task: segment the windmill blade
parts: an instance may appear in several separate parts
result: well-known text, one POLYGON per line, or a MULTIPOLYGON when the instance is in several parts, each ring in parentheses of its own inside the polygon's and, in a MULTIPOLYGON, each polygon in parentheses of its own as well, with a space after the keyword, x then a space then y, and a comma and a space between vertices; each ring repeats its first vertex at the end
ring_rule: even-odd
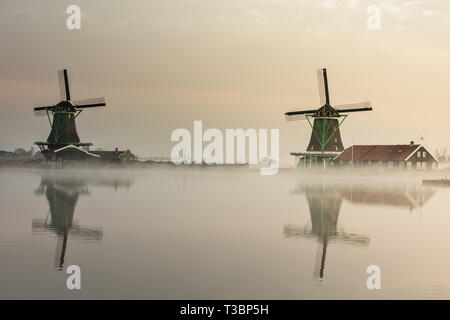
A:
POLYGON ((43 107, 38 107, 34 108, 35 115, 38 116, 46 116, 47 114, 47 112, 52 112, 54 106, 41 106, 43 107))
POLYGON ((327 76, 327 72, 325 68, 321 69, 318 69, 317 72, 319 91, 320 101, 322 107, 325 104, 330 104, 329 93, 327 76))
POLYGON ((60 92, 60 96, 62 101, 70 101, 70 97, 69 82, 68 76, 67 69, 63 69, 58 71, 59 85, 60 92))
POLYGON ((318 85, 320 101, 320 105, 323 106, 326 102, 325 89, 324 84, 323 69, 318 69, 317 72, 318 85))
POLYGON ((62 101, 66 100, 65 91, 64 75, 63 70, 59 70, 58 73, 58 81, 59 85, 60 97, 61 101, 62 101))
POLYGON ((36 107, 35 106, 34 111, 41 111, 41 110, 43 111, 53 109, 54 106, 42 106, 40 107, 36 107))
POLYGON ((304 114, 293 115, 289 115, 285 114, 285 117, 286 121, 301 121, 306 120, 306 115, 304 114))
POLYGON ((336 111, 341 112, 346 112, 344 113, 351 112, 370 111, 372 110, 372 106, 370 101, 365 101, 367 102, 355 103, 351 104, 339 105, 335 106, 336 111))
POLYGON ((313 114, 318 111, 316 110, 318 109, 313 109, 315 110, 308 110, 296 111, 286 112, 285 115, 287 116, 302 115, 309 114, 313 114))
POLYGON ((291 121, 306 120, 306 115, 309 114, 313 114, 318 110, 305 110, 301 111, 297 111, 287 112, 285 113, 285 117, 287 121, 291 121))
POLYGON ((73 104, 77 109, 89 108, 100 107, 106 106, 105 98, 104 97, 101 97, 97 98, 87 99, 74 101, 73 104))

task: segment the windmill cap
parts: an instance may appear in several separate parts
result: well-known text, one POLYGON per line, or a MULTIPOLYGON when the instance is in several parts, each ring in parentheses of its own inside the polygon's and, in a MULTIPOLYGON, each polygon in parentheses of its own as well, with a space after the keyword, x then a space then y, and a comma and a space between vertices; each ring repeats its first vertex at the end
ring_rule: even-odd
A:
POLYGON ((70 110, 74 108, 74 106, 68 101, 63 101, 59 102, 56 106, 56 109, 59 110, 70 110))
POLYGON ((315 113, 317 115, 323 115, 323 113, 326 113, 326 115, 332 115, 337 114, 337 111, 332 106, 328 104, 324 104, 323 106, 318 109, 315 113))

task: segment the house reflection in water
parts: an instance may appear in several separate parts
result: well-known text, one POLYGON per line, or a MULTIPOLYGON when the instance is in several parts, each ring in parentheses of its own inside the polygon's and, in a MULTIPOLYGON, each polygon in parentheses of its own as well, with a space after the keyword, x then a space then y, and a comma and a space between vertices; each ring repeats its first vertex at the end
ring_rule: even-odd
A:
POLYGON ((413 209, 421 207, 433 196, 436 190, 432 188, 417 186, 374 186, 351 184, 346 185, 342 184, 331 184, 327 183, 317 184, 309 184, 305 183, 299 185, 290 193, 294 195, 305 195, 309 207, 311 222, 311 226, 298 226, 286 224, 283 229, 284 236, 288 238, 298 238, 317 239, 319 244, 313 276, 321 281, 324 276, 325 265, 327 249, 330 242, 340 244, 364 247, 369 247, 370 240, 367 236, 349 233, 338 227, 338 221, 340 209, 344 199, 354 204, 358 204, 382 206, 392 206, 413 209))
POLYGON ((62 171, 50 171, 43 175, 42 174, 40 186, 35 191, 35 195, 45 195, 49 205, 49 211, 45 219, 33 219, 32 224, 32 230, 33 234, 57 234, 57 246, 55 254, 55 268, 59 270, 63 270, 69 236, 86 241, 95 242, 101 241, 103 237, 103 229, 98 227, 82 226, 74 221, 75 207, 80 196, 89 194, 88 185, 105 186, 117 188, 125 187, 129 188, 133 182, 129 180, 113 179, 101 177, 84 176, 79 174, 75 175, 62 171))
POLYGON ((379 206, 389 206, 394 207, 407 208, 411 211, 415 209, 420 208, 429 200, 433 197, 436 192, 436 188, 411 185, 404 185, 390 186, 382 185, 378 186, 358 185, 341 185, 336 187, 336 189, 341 196, 346 200, 354 204, 359 204, 379 206))

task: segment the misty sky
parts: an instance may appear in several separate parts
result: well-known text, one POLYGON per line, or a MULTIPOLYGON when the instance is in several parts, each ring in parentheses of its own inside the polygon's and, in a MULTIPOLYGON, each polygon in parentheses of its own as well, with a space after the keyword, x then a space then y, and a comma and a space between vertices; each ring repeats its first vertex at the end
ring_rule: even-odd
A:
POLYGON ((318 107, 319 99, 315 69, 327 67, 332 105, 371 100, 375 111, 349 115, 341 130, 344 146, 354 144, 399 144, 424 138, 423 143, 431 150, 450 143, 448 94, 450 10, 450 2, 435 0, 398 1, 392 0, 254 0, 80 1, 42 1, 0 0, 0 149, 28 148, 36 141, 45 141, 50 129, 46 117, 35 117, 32 108, 41 105, 56 104, 59 100, 57 70, 63 67, 69 68, 72 99, 106 96, 108 107, 103 110, 89 110, 80 115, 77 124, 80 140, 94 143, 94 147, 130 149, 141 156, 169 155, 174 142, 170 142, 170 133, 177 128, 186 128, 193 131, 193 120, 203 120, 203 128, 279 128, 281 159, 289 162, 289 151, 305 151, 311 131, 306 122, 285 122, 284 112, 303 108, 318 107), (82 30, 68 30, 64 24, 68 16, 65 11, 70 4, 80 5, 82 16, 82 30), (366 26, 367 8, 372 3, 381 7, 381 30, 369 30, 366 26))

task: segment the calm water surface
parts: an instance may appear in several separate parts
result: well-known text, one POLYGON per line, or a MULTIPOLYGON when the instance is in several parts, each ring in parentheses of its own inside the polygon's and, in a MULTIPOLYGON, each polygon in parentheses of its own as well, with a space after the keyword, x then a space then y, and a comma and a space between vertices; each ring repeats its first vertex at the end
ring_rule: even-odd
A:
POLYGON ((52 171, 7 169, 0 169, 0 298, 87 299, 262 299, 437 298, 450 298, 450 190, 421 186, 421 177, 414 175, 395 177, 304 174, 300 171, 282 170, 276 176, 260 176, 257 171, 239 168, 156 168, 144 170, 56 170, 52 171), (81 267, 81 290, 67 291, 65 270, 70 264, 81 267), (368 290, 366 268, 374 264, 381 267, 381 290, 368 290))

